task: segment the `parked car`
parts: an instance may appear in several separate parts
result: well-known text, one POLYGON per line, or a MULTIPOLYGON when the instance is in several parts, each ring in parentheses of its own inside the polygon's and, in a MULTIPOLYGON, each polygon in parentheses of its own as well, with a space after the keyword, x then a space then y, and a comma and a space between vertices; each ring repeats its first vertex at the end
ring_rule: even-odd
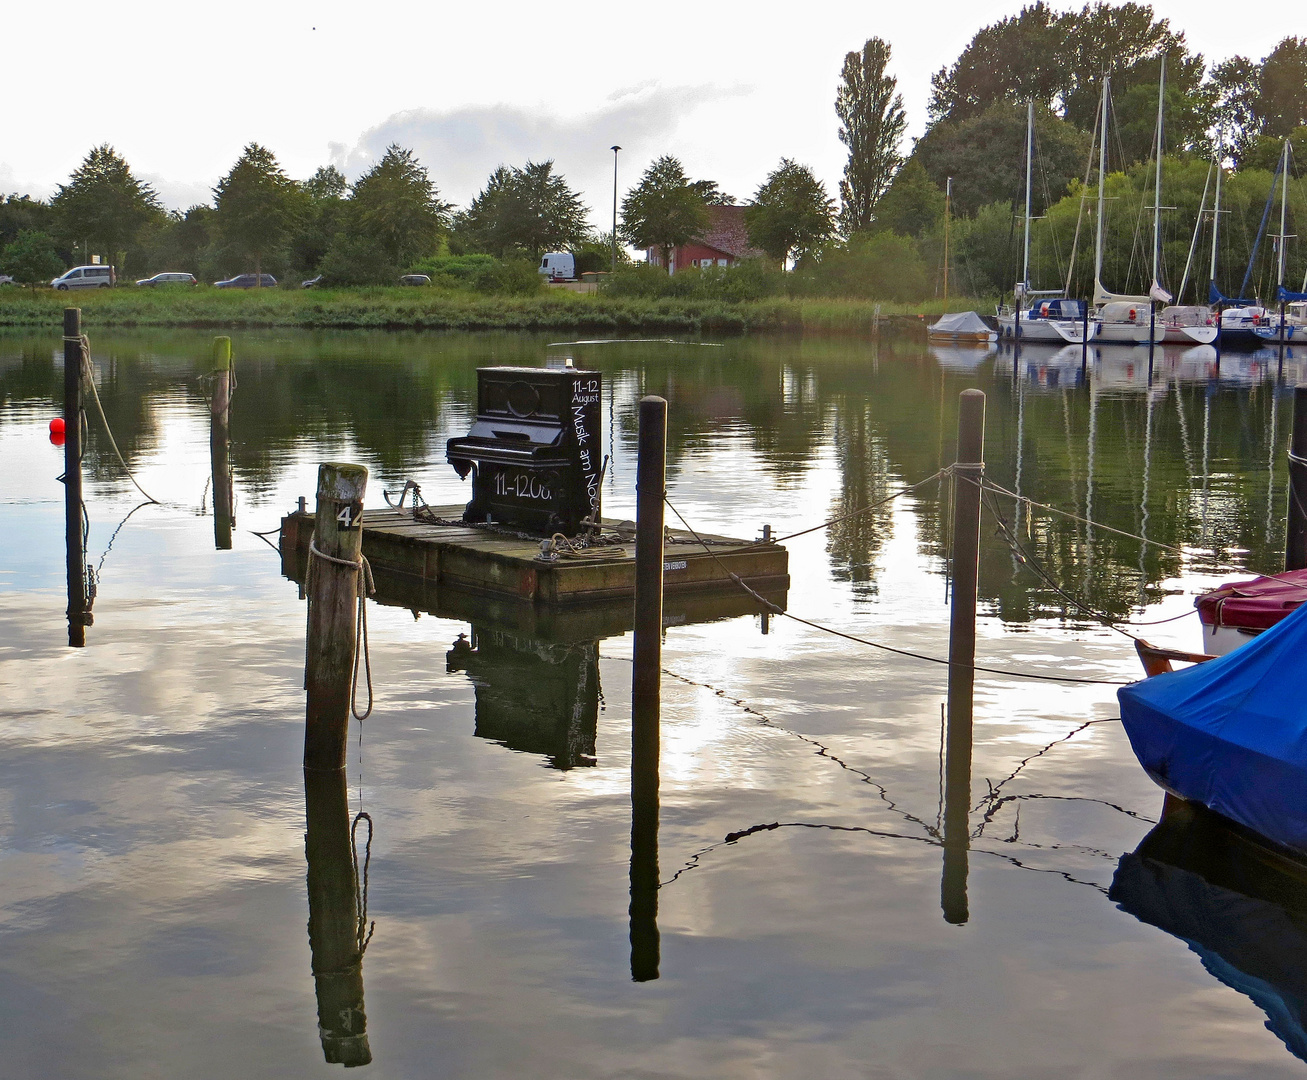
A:
POLYGON ((431 279, 428 275, 417 273, 401 275, 400 282, 401 285, 410 286, 425 286, 431 284, 431 279))
POLYGON ((198 281, 191 273, 177 272, 163 272, 146 279, 140 279, 136 281, 136 286, 149 287, 164 285, 187 285, 194 286, 198 285, 198 281))
POLYGON ((0 274, 0 286, 11 285, 17 284, 11 276, 0 274))
POLYGON ((52 287, 60 291, 81 288, 110 288, 116 281, 116 275, 113 267, 106 265, 83 265, 71 269, 50 282, 52 287))
POLYGON ((302 282, 302 288, 306 289, 316 287, 320 285, 323 279, 323 275, 320 274, 312 278, 302 282))
POLYGON ((214 288, 241 288, 245 289, 257 287, 271 288, 277 285, 276 279, 270 274, 257 275, 253 273, 244 273, 230 279, 214 282, 214 288))

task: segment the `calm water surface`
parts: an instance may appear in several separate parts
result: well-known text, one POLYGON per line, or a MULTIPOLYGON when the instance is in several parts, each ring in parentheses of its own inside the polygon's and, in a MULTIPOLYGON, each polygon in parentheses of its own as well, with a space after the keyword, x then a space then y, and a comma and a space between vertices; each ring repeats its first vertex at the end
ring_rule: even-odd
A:
MULTIPOLYGON (((380 1077, 1289 1077, 1306 1073, 1291 1007, 1205 949, 1126 913, 1108 893, 1119 864, 1157 821, 1162 796, 1137 766, 1118 722, 1113 686, 978 678, 968 871, 941 892, 941 712, 947 669, 854 644, 788 620, 751 615, 666 629, 656 980, 633 981, 630 931, 630 635, 535 641, 397 606, 370 605, 376 708, 351 746, 347 808, 309 799, 333 823, 320 867, 353 880, 346 820, 367 811, 356 835, 371 932, 360 969, 371 1074, 380 1077), (446 664, 452 641, 475 628, 479 662, 446 664)), ((232 431, 238 526, 232 551, 214 550, 204 332, 98 334, 90 328, 101 395, 121 449, 158 506, 139 503, 93 418, 86 462, 88 553, 99 583, 85 649, 66 646, 61 452, 46 440, 62 384, 58 334, 0 336, 0 505, 7 520, 0 573, 0 1074, 16 1077, 275 1077, 331 1075, 333 979, 358 987, 359 968, 331 970, 310 957, 302 752, 304 603, 258 536, 313 490, 319 461, 354 460, 370 467, 369 506, 412 476, 433 505, 468 498, 443 453, 472 417, 478 364, 543 362, 548 338, 238 332, 232 431)), ((1299 359, 1224 357, 1218 377, 1207 352, 1159 354, 1150 388, 1146 354, 1028 353, 1021 358, 890 342, 728 340, 721 345, 575 345, 572 355, 605 374, 606 515, 633 516, 635 402, 647 392, 670 400, 669 496, 696 526, 739 536, 790 533, 919 481, 952 460, 958 392, 974 385, 988 394, 987 473, 1005 486, 1188 554, 1002 502, 1016 534, 1065 590, 1119 620, 1150 621, 1182 614, 1222 573, 1211 560, 1259 570, 1282 567, 1285 455, 1299 359)), ((791 612, 844 631, 938 657, 947 653, 945 514, 934 482, 879 510, 791 542, 791 612)), ((988 522, 982 532, 980 663, 1112 682, 1137 677, 1133 648, 1025 570, 988 522)), ((1199 647, 1193 616, 1141 630, 1156 642, 1199 647)))

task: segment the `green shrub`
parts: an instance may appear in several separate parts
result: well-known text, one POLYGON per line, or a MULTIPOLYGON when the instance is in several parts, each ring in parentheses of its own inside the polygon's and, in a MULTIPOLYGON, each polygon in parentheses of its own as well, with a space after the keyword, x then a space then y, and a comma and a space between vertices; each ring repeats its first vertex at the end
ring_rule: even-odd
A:
POLYGON ((929 293, 928 272, 915 242, 910 238, 890 232, 881 232, 868 236, 855 236, 845 247, 827 250, 820 261, 800 269, 794 276, 793 290, 800 295, 900 301, 923 300, 929 293))

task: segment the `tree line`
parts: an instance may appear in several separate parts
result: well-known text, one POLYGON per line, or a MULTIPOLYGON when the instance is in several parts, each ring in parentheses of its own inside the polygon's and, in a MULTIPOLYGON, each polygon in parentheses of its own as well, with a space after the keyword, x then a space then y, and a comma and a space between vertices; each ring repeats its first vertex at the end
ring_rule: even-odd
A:
MULTIPOLYGON (((1024 183, 1025 102, 1036 102, 1036 263, 1047 286, 1070 275, 1071 207, 1079 211, 1102 79, 1110 74, 1114 91, 1109 185, 1120 191, 1112 201, 1109 266, 1124 268, 1112 286, 1124 291, 1138 270, 1138 223, 1163 61, 1166 65, 1167 199, 1184 208, 1168 217, 1168 260, 1197 216, 1199 170, 1185 164, 1217 156, 1239 181, 1229 188, 1245 202, 1224 241, 1230 265, 1249 254, 1256 229, 1253 191, 1268 187, 1282 137, 1307 140, 1307 38, 1287 37, 1259 61, 1237 56, 1211 66, 1147 5, 1099 3, 1059 14, 1040 1, 979 30, 954 62, 933 75, 926 133, 904 154, 907 118, 887 42, 874 37, 844 58, 835 93, 836 132, 848 155, 835 199, 808 166, 783 156, 742 207, 750 244, 778 267, 793 267, 791 290, 909 300, 939 291, 943 260, 944 187, 951 181, 955 244, 949 260, 961 288, 977 296, 1001 293, 1014 281, 1024 183)), ((414 152, 394 144, 352 185, 333 165, 300 182, 289 178, 269 149, 251 143, 213 190, 212 203, 169 212, 110 145, 95 147, 48 202, 17 195, 0 199, 0 271, 26 281, 46 280, 95 251, 130 273, 182 268, 205 278, 248 270, 321 276, 327 284, 391 283, 404 271, 419 270, 503 292, 538 288, 534 267, 545 250, 573 250, 580 270, 608 269, 614 238, 591 230, 588 209, 551 160, 498 166, 466 208, 450 205, 414 152)), ((677 158, 662 155, 621 200, 620 240, 663 255, 705 233, 713 205, 737 202, 712 180, 691 178, 677 158)), ((643 282, 636 290, 691 288, 643 282)))

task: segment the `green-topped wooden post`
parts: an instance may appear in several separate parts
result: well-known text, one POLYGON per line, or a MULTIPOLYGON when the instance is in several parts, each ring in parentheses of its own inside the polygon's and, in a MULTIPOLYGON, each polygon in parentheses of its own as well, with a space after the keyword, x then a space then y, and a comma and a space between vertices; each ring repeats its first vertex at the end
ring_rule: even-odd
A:
POLYGON ((211 456, 215 546, 221 550, 231 549, 232 541, 234 492, 230 460, 229 426, 231 393, 234 388, 232 377, 232 350, 230 337, 220 336, 213 339, 213 355, 211 414, 211 456))
POLYGON ((366 467, 350 464, 328 463, 320 464, 313 540, 309 555, 308 613, 305 672, 307 698, 304 767, 321 771, 345 768, 351 679, 356 640, 356 623, 362 539, 362 510, 368 474, 366 467))

